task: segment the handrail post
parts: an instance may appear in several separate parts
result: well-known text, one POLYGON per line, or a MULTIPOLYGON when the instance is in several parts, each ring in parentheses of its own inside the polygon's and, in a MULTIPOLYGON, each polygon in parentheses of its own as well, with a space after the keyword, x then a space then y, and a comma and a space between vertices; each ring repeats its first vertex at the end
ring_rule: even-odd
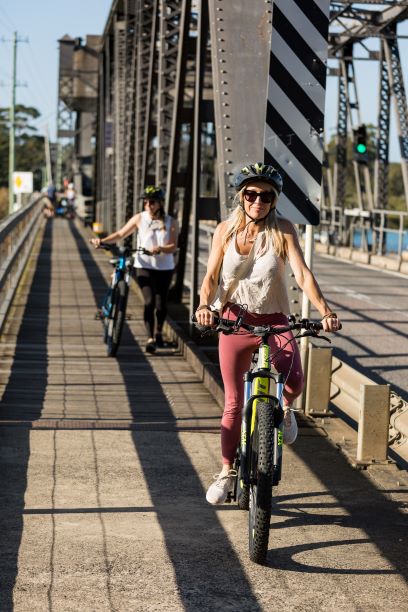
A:
POLYGON ((328 347, 317 347, 310 343, 309 345, 306 392, 305 403, 305 413, 311 416, 323 416, 329 414, 330 389, 331 383, 332 355, 332 349, 328 347))
POLYGON ((366 464, 373 462, 387 461, 389 423, 390 421, 390 389, 388 385, 366 384, 360 384, 360 405, 358 425, 357 457, 357 462, 366 464))

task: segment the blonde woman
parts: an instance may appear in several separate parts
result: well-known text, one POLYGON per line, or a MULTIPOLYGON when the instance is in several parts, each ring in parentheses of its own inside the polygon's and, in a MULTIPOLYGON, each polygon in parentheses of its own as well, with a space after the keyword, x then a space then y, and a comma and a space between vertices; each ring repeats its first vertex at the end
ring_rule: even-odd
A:
MULTIPOLYGON (((197 320, 202 325, 212 325, 214 320, 214 312, 220 312, 224 318, 236 319, 241 304, 248 308, 243 322, 252 325, 288 325, 287 316, 290 312, 285 280, 285 263, 287 259, 299 286, 320 313, 325 331, 332 332, 339 330, 340 322, 327 303, 312 273, 305 263, 293 224, 286 219, 276 216, 276 203, 282 188, 282 177, 272 166, 256 163, 245 166, 235 175, 234 183, 237 193, 235 197, 236 206, 230 218, 217 226, 205 276, 200 293, 200 303, 196 311, 197 320), (218 286, 218 279, 222 267, 222 275, 218 286)), ((262 340, 246 331, 235 335, 220 334, 219 357, 225 392, 225 406, 221 424, 222 470, 207 492, 207 501, 212 504, 224 503, 232 483, 232 467, 239 439, 244 389, 243 375, 249 369, 252 355, 262 340)), ((289 332, 283 336, 269 338, 274 367, 285 376, 284 401, 284 442, 291 445, 297 437, 297 423, 291 407, 296 397, 301 393, 303 386, 303 375, 300 357, 296 342, 291 342, 293 335, 289 332), (284 350, 279 351, 280 345, 285 345, 284 350)))

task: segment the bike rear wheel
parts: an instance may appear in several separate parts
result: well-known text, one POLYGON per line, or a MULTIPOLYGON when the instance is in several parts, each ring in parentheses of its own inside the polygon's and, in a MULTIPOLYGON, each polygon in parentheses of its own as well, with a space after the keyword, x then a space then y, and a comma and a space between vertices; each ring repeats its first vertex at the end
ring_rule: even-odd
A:
POLYGON ((265 402, 259 402, 256 407, 257 411, 255 424, 251 439, 251 463, 250 467, 251 483, 249 487, 249 556, 252 561, 259 564, 264 564, 267 556, 271 514, 272 498, 274 433, 274 411, 273 406, 265 402))
POLYGON ((125 280, 121 279, 114 288, 112 293, 111 300, 112 307, 107 329, 107 352, 108 356, 113 357, 115 356, 119 347, 121 337, 126 313, 128 291, 128 287, 125 280))

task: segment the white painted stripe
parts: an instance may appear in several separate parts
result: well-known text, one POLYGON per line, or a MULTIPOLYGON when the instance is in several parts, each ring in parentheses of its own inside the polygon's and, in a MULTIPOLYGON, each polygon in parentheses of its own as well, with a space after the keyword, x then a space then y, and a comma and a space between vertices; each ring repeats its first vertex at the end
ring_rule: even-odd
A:
POLYGON ((303 216, 293 203, 287 197, 283 192, 279 197, 277 207, 278 213, 280 213, 282 217, 289 219, 292 223, 301 224, 309 224, 309 220, 303 216))
POLYGON ((314 2, 320 9, 324 15, 328 18, 329 18, 330 14, 330 0, 314 0, 314 2))
POLYGON ((279 137, 271 128, 267 123, 265 129, 265 147, 271 154, 279 164, 284 172, 291 178, 317 208, 320 208, 321 187, 306 170, 299 160, 295 157, 279 137))
MULTIPOLYGON (((321 60, 322 62, 326 62, 327 58, 327 42, 306 16, 299 8, 293 0, 275 0, 275 3, 291 24, 299 33, 309 46, 321 60)), ((272 49, 274 50, 273 34, 272 36, 272 49)))
POLYGON ((277 58, 282 64, 317 107, 324 113, 325 101, 325 90, 292 50, 278 32, 274 30, 273 35, 273 52, 277 58))
MULTIPOLYGON (((270 77, 268 91, 268 99, 291 128, 293 132, 319 161, 321 164, 323 152, 320 138, 316 135, 311 135, 311 127, 309 122, 286 95, 274 80, 270 77)), ((289 143, 290 135, 287 135, 289 143)), ((277 126, 272 126, 276 128, 277 126)))

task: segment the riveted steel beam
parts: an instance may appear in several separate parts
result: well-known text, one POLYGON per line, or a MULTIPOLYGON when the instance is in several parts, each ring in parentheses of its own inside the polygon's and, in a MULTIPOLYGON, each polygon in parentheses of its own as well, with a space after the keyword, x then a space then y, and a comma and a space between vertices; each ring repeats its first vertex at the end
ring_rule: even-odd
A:
POLYGON ((388 75, 397 118, 397 130, 399 139, 401 158, 401 166, 404 185, 406 204, 408 209, 408 112, 406 95, 404 82, 401 65, 398 43, 397 38, 384 38, 384 50, 388 68, 388 75))
POLYGON ((159 52, 158 73, 157 116, 157 138, 156 161, 156 183, 163 186, 167 183, 167 170, 169 157, 175 89, 176 85, 179 44, 181 32, 181 21, 183 9, 183 0, 160 0, 159 52))
POLYGON ((389 150, 390 110, 390 101, 391 97, 387 59, 386 61, 384 46, 386 42, 382 39, 380 49, 379 67, 380 77, 379 100, 379 107, 377 133, 377 143, 375 164, 374 171, 374 196, 375 208, 386 208, 388 200, 388 172, 389 150))
POLYGON ((256 0, 249 2, 231 2, 223 0, 208 0, 209 11, 215 120, 216 120, 217 164, 221 216, 225 217, 232 204, 234 194, 231 183, 234 170, 248 162, 263 161, 264 154, 263 145, 265 124, 270 45, 272 28, 272 1, 256 0), (246 97, 250 91, 250 104, 246 97))
POLYGON ((158 11, 158 0, 142 0, 139 5, 138 12, 137 73, 136 98, 137 98, 135 138, 135 157, 134 186, 137 210, 139 207, 137 201, 147 181, 148 152, 151 145, 154 132, 152 107, 153 107, 154 71, 157 59, 156 46, 158 11))

